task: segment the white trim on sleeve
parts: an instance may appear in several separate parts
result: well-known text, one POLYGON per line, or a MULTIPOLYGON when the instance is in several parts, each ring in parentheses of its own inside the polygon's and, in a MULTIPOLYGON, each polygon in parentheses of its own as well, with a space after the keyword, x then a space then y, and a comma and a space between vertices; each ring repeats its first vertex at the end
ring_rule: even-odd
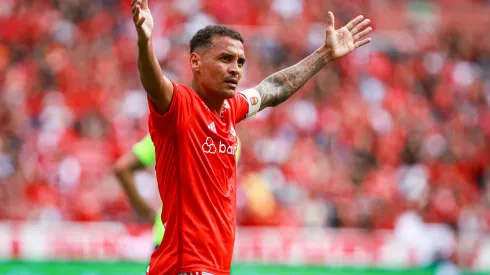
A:
POLYGON ((248 112, 245 119, 246 120, 254 117, 259 110, 261 105, 261 97, 259 93, 256 89, 251 88, 240 92, 240 94, 244 96, 248 102, 249 108, 248 112))

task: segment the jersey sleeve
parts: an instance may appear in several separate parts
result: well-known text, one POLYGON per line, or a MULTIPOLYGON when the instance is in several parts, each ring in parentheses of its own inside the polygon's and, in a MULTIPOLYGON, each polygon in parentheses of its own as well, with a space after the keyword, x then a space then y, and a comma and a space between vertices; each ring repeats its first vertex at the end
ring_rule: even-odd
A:
POLYGON ((237 123, 243 120, 246 120, 255 117, 256 113, 259 111, 261 103, 261 99, 260 95, 257 90, 253 89, 248 89, 238 93, 232 100, 234 107, 234 112, 235 122, 237 123))
POLYGON ((173 135, 177 132, 178 128, 184 126, 191 115, 191 105, 192 99, 188 90, 183 86, 172 83, 173 87, 173 93, 171 101, 167 111, 161 114, 154 105, 150 98, 148 96, 148 103, 150 111, 150 131, 155 131, 165 135, 173 135))
POLYGON ((150 166, 155 163, 155 148, 151 138, 149 134, 146 136, 140 141, 133 146, 132 150, 135 155, 142 164, 146 167, 150 166))

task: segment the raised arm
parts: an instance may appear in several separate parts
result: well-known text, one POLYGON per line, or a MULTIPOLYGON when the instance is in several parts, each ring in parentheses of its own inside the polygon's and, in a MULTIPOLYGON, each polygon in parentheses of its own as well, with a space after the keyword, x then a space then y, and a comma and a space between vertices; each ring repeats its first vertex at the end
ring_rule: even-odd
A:
POLYGON ((148 4, 148 0, 132 0, 131 3, 134 23, 138 34, 138 67, 142 84, 145 90, 154 104, 161 113, 165 112, 167 110, 172 98, 173 92, 173 86, 170 80, 163 75, 157 59, 154 53, 151 38, 154 25, 153 19, 148 4))
POLYGON ((355 49, 370 42, 370 38, 360 40, 372 30, 371 27, 365 28, 370 22, 369 18, 364 20, 364 16, 358 16, 340 29, 336 30, 334 24, 334 16, 332 12, 328 12, 328 17, 325 44, 313 53, 298 63, 292 66, 271 75, 265 79, 255 87, 261 97, 261 110, 267 107, 276 106, 280 104, 289 98, 295 93, 314 75, 329 62, 342 57, 346 55, 355 49))

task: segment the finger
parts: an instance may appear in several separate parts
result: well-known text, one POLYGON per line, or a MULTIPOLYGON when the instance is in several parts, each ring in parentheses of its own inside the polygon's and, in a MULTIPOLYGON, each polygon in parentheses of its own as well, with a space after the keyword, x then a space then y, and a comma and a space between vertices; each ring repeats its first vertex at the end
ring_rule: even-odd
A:
POLYGON ((133 13, 133 18, 135 21, 136 22, 137 22, 140 14, 141 8, 137 7, 137 8, 133 13))
POLYGON ((142 4, 142 8, 145 9, 149 8, 148 7, 148 0, 141 0, 142 4))
POLYGON ((141 20, 136 23, 136 26, 139 27, 145 22, 146 18, 144 17, 142 17, 141 20))
POLYGON ((369 33, 372 29, 373 28, 369 27, 367 28, 362 31, 358 33, 353 36, 354 41, 355 41, 363 37, 369 33))
POLYGON ((347 24, 345 26, 348 30, 352 30, 352 28, 361 22, 364 18, 362 15, 360 15, 358 16, 352 20, 347 24))
POLYGON ((357 42, 354 44, 355 48, 357 48, 365 45, 371 42, 371 38, 368 38, 357 42))
POLYGON ((334 25, 335 19, 333 14, 330 10, 328 13, 327 22, 327 28, 335 29, 334 25))
POLYGON ((141 7, 137 4, 133 6, 132 9, 132 14, 134 15, 137 9, 138 9, 141 7))
POLYGON ((131 6, 134 6, 135 5, 137 1, 140 1, 138 0, 132 0, 131 2, 131 6))
POLYGON ((370 20, 368 19, 363 20, 361 23, 360 23, 355 26, 351 31, 351 32, 353 35, 357 33, 362 29, 367 26, 370 22, 370 20))

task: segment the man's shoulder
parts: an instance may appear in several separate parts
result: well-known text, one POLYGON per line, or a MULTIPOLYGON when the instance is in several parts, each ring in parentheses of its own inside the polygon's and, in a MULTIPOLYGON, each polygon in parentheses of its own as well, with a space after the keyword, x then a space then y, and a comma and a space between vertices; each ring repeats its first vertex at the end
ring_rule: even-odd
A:
POLYGON ((183 92, 192 93, 190 92, 194 93, 193 89, 188 86, 187 86, 183 84, 174 83, 174 88, 182 92, 183 92))
POLYGON ((178 93, 179 95, 184 97, 189 101, 194 101, 198 99, 198 97, 194 90, 190 87, 182 84, 174 84, 174 92, 178 93))
POLYGON ((241 91, 238 91, 238 93, 237 91, 233 97, 227 99, 228 103, 232 105, 234 105, 238 102, 242 100, 246 100, 246 96, 245 98, 241 91))

